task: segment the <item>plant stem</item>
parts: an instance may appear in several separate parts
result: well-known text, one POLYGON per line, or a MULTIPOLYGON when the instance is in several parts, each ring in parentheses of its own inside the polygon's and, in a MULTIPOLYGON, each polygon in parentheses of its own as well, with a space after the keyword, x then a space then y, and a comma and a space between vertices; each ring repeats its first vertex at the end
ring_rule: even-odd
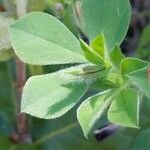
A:
MULTIPOLYGON (((16 64, 17 80, 16 82, 17 86, 17 92, 16 101, 17 117, 17 133, 19 137, 19 142, 26 142, 27 140, 27 126, 26 115, 22 113, 20 115, 20 111, 21 101, 22 91, 24 84, 26 80, 26 65, 21 61, 17 58, 16 59, 16 64)), ((17 13, 19 18, 24 15, 26 14, 27 0, 17 0, 17 13)))
POLYGON ((37 66, 31 65, 28 64, 27 67, 29 70, 31 76, 44 74, 44 70, 43 66, 35 65, 37 66))
POLYGON ((22 62, 17 58, 16 59, 16 64, 17 80, 16 82, 17 86, 17 92, 16 103, 17 107, 16 105, 17 109, 17 130, 18 134, 22 135, 23 134, 27 132, 26 122, 26 118, 25 114, 18 114, 20 113, 21 97, 22 93, 22 89, 24 85, 26 78, 26 67, 24 63, 22 62))

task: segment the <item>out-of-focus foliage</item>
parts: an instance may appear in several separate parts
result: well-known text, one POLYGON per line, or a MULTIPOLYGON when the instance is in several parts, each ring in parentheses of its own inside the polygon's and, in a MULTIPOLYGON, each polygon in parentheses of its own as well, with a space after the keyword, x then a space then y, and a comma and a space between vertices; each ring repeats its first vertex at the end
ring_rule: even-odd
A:
POLYGON ((0 50, 9 49, 10 49, 11 45, 10 39, 9 36, 8 29, 9 25, 15 20, 12 18, 8 18, 10 17, 6 18, 8 16, 1 15, 0 18, 0 50))
POLYGON ((1 62, 0 65, 0 136, 7 136, 12 132, 14 128, 15 118, 15 112, 14 103, 15 95, 14 90, 15 86, 12 80, 12 77, 10 67, 8 62, 1 62))
POLYGON ((11 47, 11 44, 9 36, 8 29, 9 25, 15 20, 11 17, 7 17, 7 16, 5 13, 4 15, 0 15, 0 61, 5 61, 11 58, 12 58, 13 54, 11 47))
POLYGON ((44 1, 46 0, 29 0, 28 3, 27 11, 29 12, 36 11, 42 11, 46 9, 47 5, 48 4, 44 1))
MULTIPOLYGON (((28 127, 33 139, 33 144, 23 145, 18 144, 14 144, 10 139, 10 135, 14 133, 16 129, 15 104, 15 78, 15 66, 14 61, 1 62, 9 59, 11 55, 14 55, 12 50, 6 50, 0 52, 0 150, 41 150, 57 149, 58 150, 77 150, 75 149, 84 150, 92 150, 90 149, 99 150, 141 150, 144 146, 144 150, 149 150, 150 145, 149 141, 150 115, 150 101, 145 96, 140 103, 141 108, 140 111, 140 130, 124 128, 120 128, 117 132, 106 139, 102 141, 98 142, 93 138, 93 134, 92 132, 88 141, 83 136, 82 132, 77 122, 76 117, 75 110, 73 110, 64 116, 59 119, 53 120, 42 120, 31 117, 28 117, 28 127)), ((29 12, 37 10, 40 11, 44 11, 56 16, 58 18, 79 38, 79 32, 81 37, 86 39, 81 33, 82 26, 78 17, 81 15, 80 9, 81 1, 77 1, 77 13, 73 4, 73 0, 29 0, 30 5, 28 7, 29 12)), ((150 59, 149 48, 149 41, 150 37, 149 30, 148 26, 141 37, 142 44, 138 47, 138 57, 146 60, 150 59)), ((7 10, 8 18, 16 18, 16 12, 14 3, 15 1, 8 0, 0 0, 0 8, 3 7, 7 10), (5 1, 5 5, 2 4, 5 1)), ((39 74, 43 73, 43 67, 39 67, 31 66, 28 70, 28 74, 32 75, 39 74)), ((61 68, 65 68, 67 66, 59 65, 57 66, 48 66, 44 67, 44 71, 48 73, 55 71, 61 68)), ((98 122, 96 129, 102 126, 102 124, 109 122, 105 119, 98 122)), ((148 10, 144 11, 146 12, 140 14, 140 16, 149 16, 148 10)), ((130 43, 126 44, 130 50, 129 53, 132 52, 132 47, 130 43)), ((148 7, 148 0, 144 0, 145 5, 148 7)), ((3 11, 2 14, 6 14, 3 11)), ((134 3, 132 5, 134 8, 134 3)), ((1 17, 1 11, 0 14, 1 17)), ((0 30, 1 33, 1 27, 0 30)))
POLYGON ((150 26, 147 26, 144 30, 141 36, 141 38, 139 42, 138 49, 137 49, 139 57, 145 58, 146 59, 150 59, 150 26))

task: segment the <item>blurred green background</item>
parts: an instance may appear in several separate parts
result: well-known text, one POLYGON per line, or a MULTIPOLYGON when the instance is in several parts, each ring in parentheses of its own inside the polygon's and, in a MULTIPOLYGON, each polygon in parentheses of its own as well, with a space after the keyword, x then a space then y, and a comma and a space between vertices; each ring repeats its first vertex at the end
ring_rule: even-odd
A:
MULTIPOLYGON (((27 118, 27 132, 24 137, 25 143, 21 142, 18 138, 16 132, 17 132, 16 97, 16 76, 15 55, 11 49, 11 45, 9 41, 9 37, 6 28, 10 23, 17 19, 16 10, 16 0, 0 0, 0 71, 0 150, 54 150, 52 149, 61 150, 131 150, 150 150, 150 100, 144 97, 140 104, 140 130, 120 127, 115 133, 100 141, 96 139, 93 131, 88 140, 84 138, 82 131, 77 122, 76 117, 76 108, 75 108, 59 119, 51 120, 44 120, 35 118, 28 115, 27 118)), ((133 56, 150 61, 150 0, 131 0, 132 12, 132 17, 127 35, 121 46, 123 53, 127 56, 133 56)), ((27 8, 28 12, 35 11, 43 11, 53 15, 59 19, 74 33, 76 37, 82 37, 87 43, 88 39, 83 32, 80 18, 81 16, 81 9, 82 0, 29 0, 27 8)), ((66 65, 48 66, 44 67, 27 65, 27 78, 33 75, 53 72, 58 70, 58 69, 67 67, 66 65)), ((105 124, 109 123, 104 114, 102 121, 101 119, 95 126, 101 128, 105 124)))

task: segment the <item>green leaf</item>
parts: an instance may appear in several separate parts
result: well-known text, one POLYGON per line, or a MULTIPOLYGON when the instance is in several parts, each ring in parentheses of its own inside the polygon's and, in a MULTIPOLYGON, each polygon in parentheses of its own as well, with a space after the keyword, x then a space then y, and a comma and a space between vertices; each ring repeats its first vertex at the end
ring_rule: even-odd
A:
POLYGON ((110 58, 113 64, 117 67, 119 67, 122 60, 123 60, 125 56, 123 55, 119 46, 115 46, 114 50, 111 52, 110 53, 110 58))
POLYGON ((104 59, 106 58, 107 53, 107 49, 105 43, 105 39, 104 34, 100 34, 102 35, 99 35, 92 41, 90 45, 93 49, 98 55, 100 57, 104 59))
POLYGON ((108 118, 112 123, 123 126, 128 127, 140 128, 139 127, 139 99, 135 90, 131 89, 126 89, 122 91, 121 91, 119 95, 115 98, 110 107, 108 113, 108 118))
POLYGON ((146 28, 145 26, 143 33, 142 33, 140 41, 137 49, 139 56, 139 57, 148 58, 149 58, 150 54, 150 26, 149 24, 146 28))
POLYGON ((122 60, 121 65, 121 70, 122 74, 128 74, 135 71, 139 70, 146 67, 147 65, 148 67, 148 62, 146 62, 136 58, 126 58, 122 60))
POLYGON ((83 20, 85 23, 85 31, 90 39, 91 42, 98 34, 104 33, 104 35, 106 39, 106 43, 108 50, 112 50, 113 48, 116 44, 118 45, 121 43, 125 36, 129 25, 131 13, 131 9, 130 7, 129 0, 87 0, 83 0, 83 6, 82 4, 83 14, 83 20))
POLYGON ((112 91, 110 90, 108 90, 103 92, 88 98, 88 99, 83 102, 79 107, 77 111, 77 117, 80 124, 83 130, 85 137, 87 137, 88 133, 89 133, 93 126, 96 122, 102 115, 107 108, 110 104, 112 100, 112 91))
POLYGON ((102 58, 100 57, 102 56, 100 56, 89 46, 82 40, 80 40, 81 47, 83 51, 84 55, 88 61, 94 64, 103 64, 104 62, 102 58))
POLYGON ((63 70, 55 73, 44 75, 34 76, 29 79, 26 83, 23 92, 21 108, 21 111, 40 118, 50 119, 59 117, 61 116, 71 109, 80 100, 87 90, 88 87, 86 83, 84 82, 78 77, 65 73, 68 71, 69 73, 69 69, 65 70, 63 70))
POLYGON ((16 53, 21 60, 27 63, 38 65, 58 64, 73 63, 82 63, 87 61, 82 57, 82 51, 79 42, 71 32, 58 20, 52 16, 41 12, 33 12, 20 19, 10 26, 10 35, 13 47, 14 48, 16 53))
POLYGON ((127 76, 135 86, 139 88, 140 90, 141 92, 142 90, 143 94, 150 98, 150 80, 148 76, 148 67, 146 67, 142 69, 131 73, 127 75, 127 76))

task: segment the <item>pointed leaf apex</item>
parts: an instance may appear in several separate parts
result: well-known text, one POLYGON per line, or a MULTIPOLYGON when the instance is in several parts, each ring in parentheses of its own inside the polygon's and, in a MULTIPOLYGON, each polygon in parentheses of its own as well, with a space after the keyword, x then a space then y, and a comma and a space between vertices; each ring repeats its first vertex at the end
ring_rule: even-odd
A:
POLYGON ((80 40, 80 44, 84 55, 87 60, 93 64, 104 64, 104 62, 102 58, 98 55, 97 54, 94 50, 81 39, 80 40))

